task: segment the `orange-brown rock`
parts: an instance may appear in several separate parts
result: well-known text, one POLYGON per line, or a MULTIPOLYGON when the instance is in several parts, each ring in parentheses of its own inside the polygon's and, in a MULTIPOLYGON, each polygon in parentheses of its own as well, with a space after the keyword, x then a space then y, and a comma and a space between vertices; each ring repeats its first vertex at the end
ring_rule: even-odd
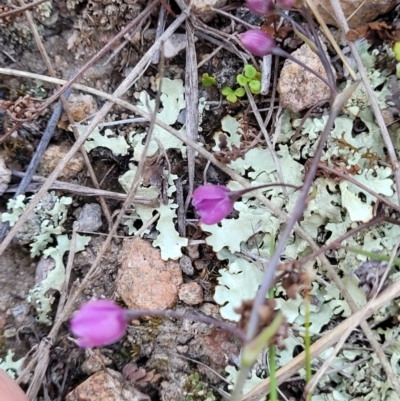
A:
POLYGON ((121 264, 116 283, 116 290, 128 307, 132 309, 165 309, 170 308, 178 301, 178 290, 182 283, 182 273, 179 264, 175 261, 162 261, 160 251, 152 246, 149 241, 144 240, 138 237, 124 240, 123 248, 120 260, 121 264))

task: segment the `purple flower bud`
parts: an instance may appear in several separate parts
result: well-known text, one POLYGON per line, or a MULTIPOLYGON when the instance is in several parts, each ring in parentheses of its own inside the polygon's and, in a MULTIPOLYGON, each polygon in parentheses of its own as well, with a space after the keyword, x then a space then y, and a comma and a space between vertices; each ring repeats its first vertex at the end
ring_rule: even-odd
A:
POLYGON ((71 319, 71 330, 74 335, 78 337, 78 345, 81 347, 89 347, 102 346, 114 343, 121 339, 124 335, 127 327, 124 310, 110 300, 99 300, 86 303, 81 308, 71 319))
POLYGON ((274 9, 274 4, 272 0, 246 0, 247 7, 248 7, 251 12, 258 14, 266 14, 272 12, 274 9))
POLYGON ((289 9, 294 7, 296 3, 296 0, 276 0, 276 5, 281 8, 284 9, 289 9))
POLYGON ((272 37, 266 33, 260 30, 249 30, 240 35, 240 39, 245 49, 246 49, 253 54, 261 57, 272 54, 275 47, 275 43, 272 37))
POLYGON ((209 225, 218 223, 230 213, 233 209, 234 201, 231 197, 232 192, 224 186, 212 185, 199 186, 194 192, 192 199, 192 203, 200 217, 200 222, 209 225))

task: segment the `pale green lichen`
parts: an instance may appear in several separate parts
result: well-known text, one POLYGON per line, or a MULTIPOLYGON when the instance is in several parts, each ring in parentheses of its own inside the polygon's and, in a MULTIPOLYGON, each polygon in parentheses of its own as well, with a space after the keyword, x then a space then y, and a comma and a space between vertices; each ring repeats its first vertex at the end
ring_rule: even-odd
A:
POLYGON ((12 350, 8 350, 7 353, 3 361, 0 357, 0 368, 10 375, 10 377, 15 378, 17 373, 20 369, 25 359, 26 358, 21 358, 17 361, 13 361, 14 352, 12 350))
MULTIPOLYGON (((54 301, 54 296, 49 294, 50 289, 51 290, 60 292, 65 280, 65 267, 63 259, 65 253, 70 250, 70 241, 67 235, 57 235, 57 246, 48 248, 43 253, 45 258, 49 257, 53 258, 55 265, 54 269, 49 272, 47 277, 40 283, 37 286, 30 290, 28 300, 30 302, 35 306, 37 313, 37 321, 44 324, 51 324, 51 318, 47 315, 51 312, 51 308, 54 301)), ((79 252, 85 249, 91 238, 89 237, 77 235, 76 246, 75 252, 79 252)))

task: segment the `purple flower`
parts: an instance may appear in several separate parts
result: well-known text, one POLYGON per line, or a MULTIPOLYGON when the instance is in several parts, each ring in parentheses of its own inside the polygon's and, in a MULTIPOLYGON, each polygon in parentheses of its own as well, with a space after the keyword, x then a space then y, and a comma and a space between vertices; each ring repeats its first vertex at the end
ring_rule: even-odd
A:
POLYGON ((260 30, 249 30, 240 35, 240 39, 245 49, 246 49, 253 54, 261 57, 272 54, 276 46, 274 41, 272 37, 266 33, 260 30))
POLYGON ((124 310, 110 300, 99 300, 86 303, 81 308, 71 319, 71 330, 74 335, 78 337, 78 345, 81 347, 89 347, 102 346, 114 343, 121 339, 124 335, 127 327, 124 310))
POLYGON ((258 14, 266 14, 272 12, 274 9, 274 3, 270 0, 246 0, 247 7, 248 7, 251 12, 258 14))
POLYGON ((200 222, 209 225, 218 223, 230 213, 233 209, 235 199, 231 196, 232 192, 224 186, 212 185, 199 186, 194 192, 192 199, 192 203, 200 217, 200 222))

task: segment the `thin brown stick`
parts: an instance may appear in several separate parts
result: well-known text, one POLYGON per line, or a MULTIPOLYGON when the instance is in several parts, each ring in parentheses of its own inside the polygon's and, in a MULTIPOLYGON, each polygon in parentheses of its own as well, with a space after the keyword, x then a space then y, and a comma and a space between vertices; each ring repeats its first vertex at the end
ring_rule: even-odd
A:
MULTIPOLYGON (((49 189, 53 189, 71 193, 81 196, 90 197, 102 196, 103 197, 123 201, 127 198, 126 194, 89 187, 56 180, 53 183, 49 189)), ((41 187, 44 182, 46 182, 46 178, 35 174, 32 178, 33 183, 31 183, 26 192, 37 192, 41 187)), ((138 196, 133 201, 133 203, 151 206, 155 208, 159 206, 159 202, 157 198, 150 198, 138 196)), ((23 177, 25 173, 13 170, 12 171, 12 175, 16 177, 23 177)), ((4 192, 15 192, 15 187, 11 186, 4 192)))
MULTIPOLYGON (((260 129, 263 134, 265 139, 276 169, 278 177, 280 182, 285 183, 281 167, 276 153, 274 148, 273 148, 269 134, 266 129, 259 111, 254 99, 253 95, 250 90, 247 84, 245 87, 246 93, 260 129)), ((286 199, 288 199, 288 194, 286 188, 282 186, 282 192, 286 199)))
MULTIPOLYGON (((196 52, 194 38, 194 29, 192 23, 188 20, 186 20, 186 33, 188 42, 186 52, 185 90, 186 110, 186 134, 192 141, 197 141, 198 133, 198 103, 199 99, 198 92, 198 77, 196 52)), ((194 188, 195 158, 195 150, 190 147, 187 150, 188 174, 188 182, 189 180, 188 192, 185 204, 185 212, 188 209, 194 188)))

